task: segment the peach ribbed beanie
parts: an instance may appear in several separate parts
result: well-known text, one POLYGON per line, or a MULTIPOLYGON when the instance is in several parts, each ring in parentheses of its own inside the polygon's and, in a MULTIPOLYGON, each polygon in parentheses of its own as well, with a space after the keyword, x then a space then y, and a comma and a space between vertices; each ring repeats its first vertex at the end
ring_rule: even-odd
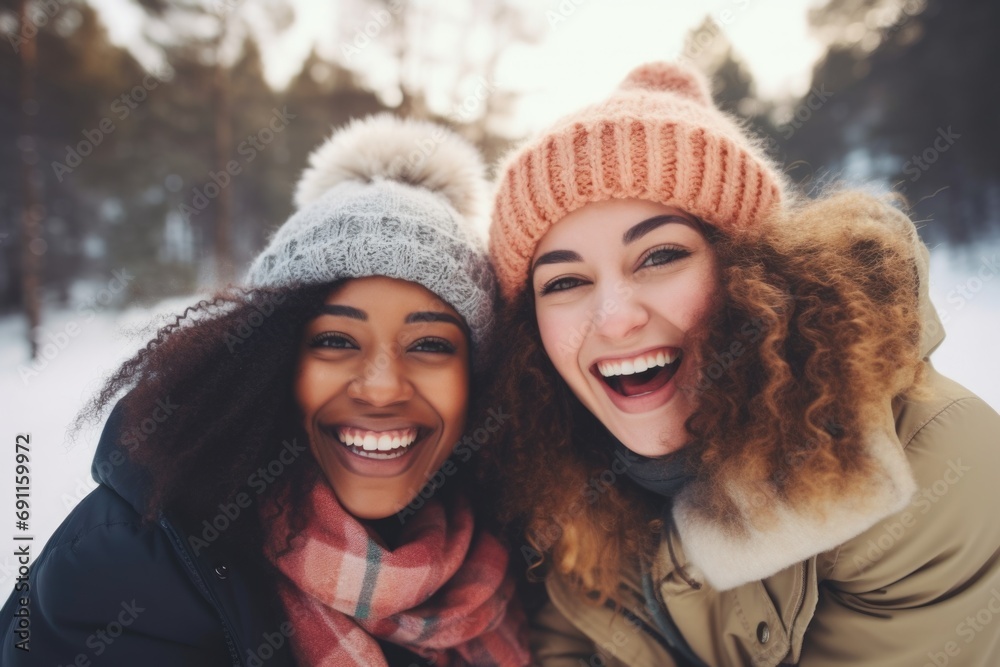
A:
POLYGON ((784 186, 782 178, 760 146, 734 120, 714 106, 706 78, 696 70, 675 63, 648 63, 633 70, 609 99, 562 118, 555 125, 514 152, 501 167, 489 243, 504 298, 510 300, 527 284, 529 264, 539 241, 553 224, 588 203, 617 198, 636 198, 676 206, 721 229, 754 225, 781 204, 784 186))

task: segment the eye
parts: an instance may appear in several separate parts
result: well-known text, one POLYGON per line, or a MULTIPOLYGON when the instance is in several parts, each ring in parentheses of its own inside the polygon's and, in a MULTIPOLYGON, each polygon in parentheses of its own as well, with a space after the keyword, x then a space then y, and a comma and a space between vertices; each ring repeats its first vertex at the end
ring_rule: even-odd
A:
POLYGON ((645 268, 665 265, 686 257, 691 254, 689 250, 671 246, 662 246, 649 250, 640 263, 639 268, 645 268))
POLYGON ((579 286, 585 284, 585 281, 574 277, 560 277, 552 280, 544 284, 540 290, 540 295, 544 296, 553 292, 568 290, 579 286))
POLYGON ((415 341, 410 348, 411 351, 441 354, 454 354, 457 348, 450 342, 441 338, 426 337, 415 341))
POLYGON ((334 332, 325 332, 315 336, 309 343, 309 347, 314 348, 343 349, 360 349, 355 341, 349 337, 343 334, 334 332))

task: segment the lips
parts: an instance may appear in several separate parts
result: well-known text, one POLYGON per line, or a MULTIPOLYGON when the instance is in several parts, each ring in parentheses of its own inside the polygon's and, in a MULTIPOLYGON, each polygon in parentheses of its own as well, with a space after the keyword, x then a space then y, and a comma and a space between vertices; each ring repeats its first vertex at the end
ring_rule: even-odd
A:
POLYGON ((627 399, 642 397, 655 392, 665 387, 675 375, 680 365, 683 356, 680 348, 661 347, 647 350, 627 356, 601 359, 594 363, 591 368, 592 373, 614 394, 627 399))

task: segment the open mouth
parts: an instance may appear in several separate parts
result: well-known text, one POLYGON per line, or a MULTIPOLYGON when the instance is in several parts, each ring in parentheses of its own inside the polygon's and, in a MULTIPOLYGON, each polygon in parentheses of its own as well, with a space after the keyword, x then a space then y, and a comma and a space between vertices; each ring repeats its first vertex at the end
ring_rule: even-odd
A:
POLYGON ((661 348, 630 357, 599 361, 592 368, 592 372, 613 391, 622 397, 633 398, 652 393, 665 386, 675 375, 681 363, 682 353, 679 348, 661 348))
POLYGON ((358 456, 378 460, 389 460, 399 458, 407 454, 426 434, 418 427, 378 431, 346 426, 337 426, 332 429, 335 436, 350 452, 358 456))

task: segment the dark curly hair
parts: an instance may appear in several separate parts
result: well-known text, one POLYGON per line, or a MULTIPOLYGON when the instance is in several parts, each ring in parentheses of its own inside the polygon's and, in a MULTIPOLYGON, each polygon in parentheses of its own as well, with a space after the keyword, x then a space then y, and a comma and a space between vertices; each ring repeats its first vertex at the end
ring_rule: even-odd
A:
MULTIPOLYGON (((292 390, 303 330, 336 283, 288 289, 229 289, 189 307, 156 333, 155 337, 116 370, 81 414, 80 419, 98 416, 125 390, 117 409, 122 411, 120 444, 129 458, 149 473, 144 520, 154 520, 164 510, 183 519, 194 529, 218 513, 220 504, 230 503, 242 491, 255 498, 257 493, 247 487, 256 472, 278 458, 286 443, 307 444, 292 390), (150 429, 150 419, 164 403, 169 405, 170 414, 150 429)), ((297 508, 319 472, 308 448, 268 488, 268 497, 285 497, 297 508)), ((218 544, 263 544, 263 529, 257 506, 253 507, 219 535, 218 544)), ((304 513, 292 512, 299 531, 305 525, 304 513)))
MULTIPOLYGON (((695 502, 722 523, 735 515, 722 482, 744 475, 768 481, 774 496, 796 504, 859 490, 852 487, 872 463, 865 453, 862 435, 884 417, 887 402, 901 395, 918 396, 924 369, 920 350, 921 326, 915 228, 903 214, 867 194, 841 193, 793 206, 758 229, 716 231, 707 235, 719 262, 721 287, 709 315, 684 341, 685 356, 698 371, 695 385, 679 389, 696 394, 699 406, 686 423, 701 493, 695 502), (731 354, 720 373, 712 366, 736 341, 741 341, 741 354, 731 354)), ((531 288, 504 306, 501 329, 507 334, 492 398, 513 412, 497 446, 487 453, 500 518, 522 541, 521 552, 529 567, 561 572, 599 601, 615 597, 626 561, 652 558, 663 526, 662 502, 628 481, 605 484, 602 476, 614 463, 606 430, 575 397, 547 357, 538 330, 531 288)))

